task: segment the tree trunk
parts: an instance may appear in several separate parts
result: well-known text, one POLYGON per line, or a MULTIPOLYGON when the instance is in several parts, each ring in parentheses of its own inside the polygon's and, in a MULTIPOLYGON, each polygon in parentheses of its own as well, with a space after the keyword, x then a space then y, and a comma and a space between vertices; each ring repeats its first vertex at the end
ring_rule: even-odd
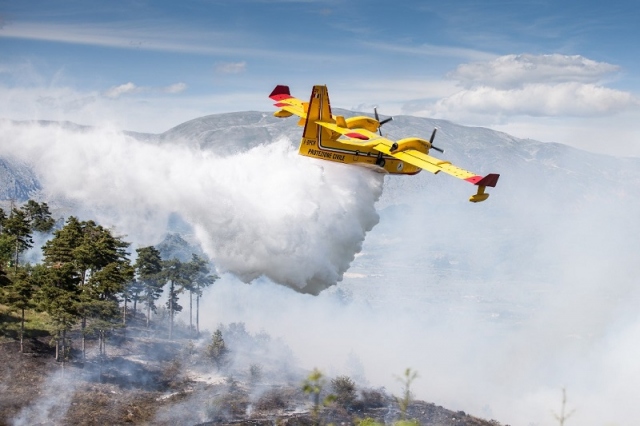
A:
POLYGON ((199 293, 197 293, 196 298, 196 337, 199 337, 199 297, 200 299, 199 293))
POLYGON ((103 368, 103 363, 104 359, 103 354, 103 339, 102 330, 98 330, 99 342, 99 357, 100 371, 99 380, 101 384, 102 382, 103 368))
POLYGON ((190 289, 189 295, 190 295, 189 314, 190 320, 189 335, 192 336, 193 336, 193 330, 192 311, 192 304, 193 306, 192 299, 192 295, 193 293, 190 289))
POLYGON ((15 259, 14 270, 17 275, 19 256, 19 238, 20 237, 16 236, 15 259))
POLYGON ((86 318, 82 317, 81 327, 82 341, 82 356, 83 366, 86 358, 86 339, 85 332, 86 322, 86 318))
POLYGON ((133 301, 134 305, 133 306, 133 317, 135 320, 135 318, 137 311, 137 306, 138 294, 136 294, 136 296, 133 301))
POLYGON ((21 320, 20 339, 20 352, 24 354, 24 346, 23 342, 24 332, 25 314, 25 311, 24 306, 21 310, 21 320))
POLYGON ((56 347, 55 358, 58 363, 59 359, 59 343, 60 333, 58 330, 56 338, 56 347))
POLYGON ((66 329, 63 329, 62 332, 62 367, 64 371, 64 366, 66 358, 66 329))
POLYGON ((123 316, 123 325, 126 326, 126 322, 127 306, 127 297, 124 298, 123 316))
MULTIPOLYGON (((146 323, 146 327, 148 330, 150 323, 150 319, 151 309, 150 304, 151 306, 150 300, 148 300, 147 301, 147 312, 146 323)), ((149 299, 152 297, 150 296, 149 296, 149 299)))
POLYGON ((169 300, 169 318, 170 322, 169 327, 169 339, 172 339, 173 325, 173 309, 174 287, 174 283, 172 280, 170 285, 169 300))

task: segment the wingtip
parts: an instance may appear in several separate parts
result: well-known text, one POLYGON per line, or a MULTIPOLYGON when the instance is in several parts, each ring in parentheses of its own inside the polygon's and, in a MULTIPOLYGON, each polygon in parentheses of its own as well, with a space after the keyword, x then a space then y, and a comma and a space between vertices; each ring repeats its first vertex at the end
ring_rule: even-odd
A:
POLYGON ((474 176, 465 180, 477 186, 483 186, 496 187, 497 183, 500 176, 499 174, 489 174, 483 177, 479 175, 474 176))
POLYGON ((289 86, 283 85, 277 85, 273 90, 269 96, 272 99, 277 101, 286 99, 291 98, 291 96, 289 86))

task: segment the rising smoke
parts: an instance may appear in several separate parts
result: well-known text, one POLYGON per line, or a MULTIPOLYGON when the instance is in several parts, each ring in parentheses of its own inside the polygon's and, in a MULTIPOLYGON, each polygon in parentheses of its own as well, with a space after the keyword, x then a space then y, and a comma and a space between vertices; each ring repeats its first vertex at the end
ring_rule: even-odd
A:
POLYGON ((379 220, 374 204, 382 192, 382 176, 363 169, 349 168, 299 157, 286 139, 226 158, 174 145, 160 146, 141 142, 118 131, 107 129, 68 130, 62 127, 3 122, 0 139, 0 155, 29 164, 39 177, 47 199, 65 199, 87 214, 125 234, 139 245, 157 243, 165 231, 169 215, 176 213, 191 225, 202 247, 221 270, 231 272, 247 283, 262 276, 301 292, 316 294, 339 281, 360 248, 366 234, 379 220))
MULTIPOLYGON (((243 322, 253 334, 263 330, 287 343, 304 368, 318 367, 330 375, 363 373, 372 385, 399 391, 394 376, 410 366, 421 374, 415 385, 416 396, 453 408, 512 424, 533 425, 555 424, 552 412, 560 411, 561 387, 567 387, 570 408, 578 410, 567 424, 629 424, 640 415, 635 394, 640 382, 636 358, 640 357, 637 277, 640 234, 635 193, 613 187, 610 180, 594 188, 602 179, 594 170, 592 183, 581 173, 576 179, 591 190, 568 182, 580 168, 571 163, 556 167, 556 153, 539 161, 526 159, 509 176, 507 163, 499 165, 504 178, 485 205, 451 204, 444 177, 420 176, 411 179, 434 179, 427 194, 417 194, 404 201, 412 207, 402 214, 386 211, 380 226, 374 205, 381 193, 382 177, 367 171, 299 157, 285 140, 225 158, 172 145, 159 146, 143 143, 113 130, 70 131, 61 128, 3 123, 0 134, 0 155, 34 165, 48 198, 61 197, 100 222, 113 225, 138 245, 157 244, 171 213, 177 213, 192 225, 201 244, 226 274, 203 296, 202 323, 212 331, 219 323, 243 322), (602 203, 591 194, 603 188, 611 196, 602 203), (314 297, 304 293, 316 293, 344 277, 343 281, 314 297), (352 371, 347 358, 358 359, 358 372, 352 371), (528 174, 525 163, 536 165, 539 174, 528 174), (238 280, 254 282, 252 286, 239 285, 238 280), (549 177, 553 169, 564 172, 549 177)), ((514 152, 503 157, 513 162, 527 153, 513 146, 514 152)))

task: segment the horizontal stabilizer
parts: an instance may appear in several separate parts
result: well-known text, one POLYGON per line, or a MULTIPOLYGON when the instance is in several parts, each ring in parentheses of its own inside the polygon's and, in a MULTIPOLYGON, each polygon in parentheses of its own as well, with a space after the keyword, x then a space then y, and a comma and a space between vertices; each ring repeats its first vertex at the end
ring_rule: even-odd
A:
POLYGON ((277 101, 291 98, 290 90, 288 86, 284 85, 277 85, 269 96, 272 99, 277 101))

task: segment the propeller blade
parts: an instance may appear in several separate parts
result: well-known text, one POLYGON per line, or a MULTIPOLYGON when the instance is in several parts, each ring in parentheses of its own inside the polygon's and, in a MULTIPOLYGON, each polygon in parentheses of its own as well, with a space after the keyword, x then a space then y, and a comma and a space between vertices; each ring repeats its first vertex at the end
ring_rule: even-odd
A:
POLYGON ((433 145, 433 142, 435 138, 437 130, 437 128, 434 128, 434 129, 431 136, 429 141, 431 146, 431 149, 433 149, 442 153, 444 153, 444 150, 433 145))
POLYGON ((374 106, 374 114, 376 121, 380 122, 379 123, 378 130, 380 136, 382 136, 381 127, 380 129, 381 125, 379 118, 379 117, 376 106, 375 108, 374 106))
POLYGON ((380 120, 376 107, 374 107, 374 114, 376 121, 378 121, 379 124, 378 129, 380 136, 382 136, 381 127, 384 124, 388 122, 393 120, 393 117, 390 117, 385 119, 381 121, 380 120))

